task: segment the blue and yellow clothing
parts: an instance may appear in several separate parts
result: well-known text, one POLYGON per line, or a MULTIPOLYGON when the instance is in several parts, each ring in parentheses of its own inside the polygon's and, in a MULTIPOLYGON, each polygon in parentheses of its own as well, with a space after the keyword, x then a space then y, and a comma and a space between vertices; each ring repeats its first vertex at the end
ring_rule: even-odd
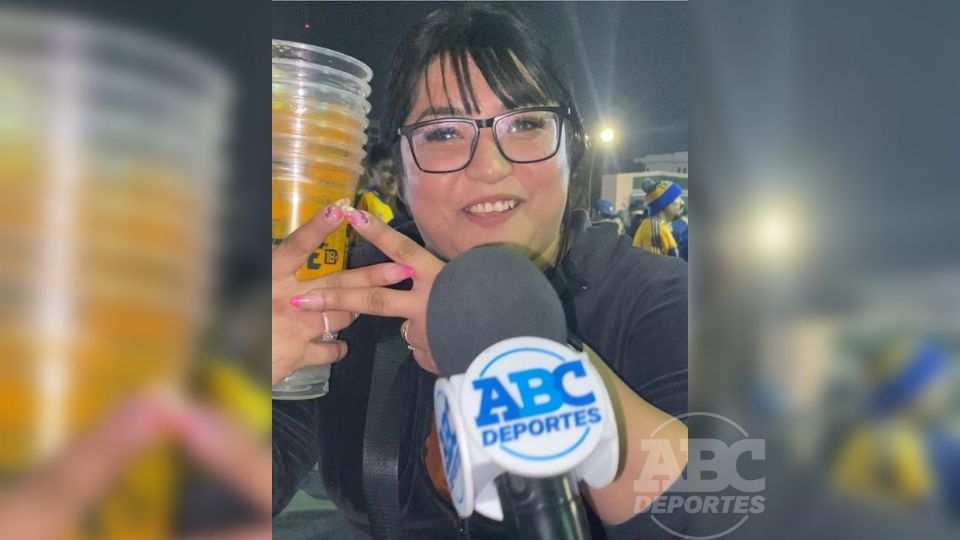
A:
POLYGON ((927 341, 914 348, 912 354, 905 354, 907 343, 896 343, 878 362, 877 375, 887 375, 876 384, 867 403, 868 418, 847 436, 833 464, 832 473, 833 484, 841 491, 869 500, 907 506, 932 499, 936 493, 938 480, 946 497, 950 497, 950 467, 943 464, 954 458, 957 452, 947 440, 934 438, 929 430, 908 414, 915 403, 931 388, 947 367, 946 351, 938 342, 927 341))
POLYGON ((934 482, 922 435, 909 423, 900 421, 865 425, 852 433, 843 445, 833 466, 832 477, 834 486, 841 492, 879 503, 890 503, 896 505, 912 505, 927 499, 933 495, 934 482))
POLYGON ((648 251, 669 256, 678 256, 678 245, 672 233, 670 225, 657 217, 644 219, 638 228, 633 239, 633 245, 648 251))
POLYGON ((677 184, 667 181, 661 181, 652 192, 648 193, 645 197, 645 202, 650 216, 654 217, 683 195, 682 194, 682 188, 677 184))

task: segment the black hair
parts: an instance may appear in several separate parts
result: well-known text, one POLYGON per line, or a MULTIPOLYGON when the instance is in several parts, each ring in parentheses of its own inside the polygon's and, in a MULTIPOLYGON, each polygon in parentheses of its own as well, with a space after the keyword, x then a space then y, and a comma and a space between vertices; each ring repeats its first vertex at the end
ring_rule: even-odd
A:
POLYGON ((454 71, 464 110, 472 115, 478 108, 474 87, 469 75, 468 61, 471 57, 492 90, 508 109, 534 105, 545 105, 552 101, 571 108, 570 139, 575 145, 571 164, 574 168, 583 152, 583 127, 566 74, 540 32, 521 15, 505 7, 469 2, 445 6, 433 12, 405 32, 393 55, 386 109, 381 125, 381 133, 393 138, 410 113, 421 77, 426 75, 427 68, 435 58, 442 58, 441 73, 449 67, 454 71))
MULTIPOLYGON (((566 224, 572 210, 586 201, 586 187, 580 174, 576 172, 586 150, 583 126, 567 75, 542 34, 522 15, 506 7, 475 2, 464 2, 442 6, 408 29, 403 35, 393 55, 385 111, 381 124, 381 135, 394 143, 394 155, 398 158, 400 147, 396 134, 411 112, 421 78, 426 76, 428 65, 440 57, 441 74, 452 68, 462 100, 462 110, 473 115, 479 107, 468 67, 469 59, 473 61, 493 92, 508 109, 556 103, 570 108, 566 136, 571 168, 567 207, 564 218, 566 224)), ((452 104, 448 90, 444 84, 444 98, 452 104)))

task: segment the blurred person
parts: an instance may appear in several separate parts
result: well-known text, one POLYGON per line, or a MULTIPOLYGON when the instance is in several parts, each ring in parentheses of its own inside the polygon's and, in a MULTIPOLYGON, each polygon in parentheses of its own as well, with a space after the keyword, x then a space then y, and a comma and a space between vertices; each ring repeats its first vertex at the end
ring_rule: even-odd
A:
POLYGON ((188 458, 223 481, 245 499, 261 515, 258 523, 229 530, 204 531, 202 538, 224 540, 243 540, 266 537, 270 532, 268 517, 271 504, 268 481, 271 471, 265 444, 228 420, 205 408, 157 396, 144 396, 129 401, 61 453, 21 479, 16 485, 0 494, 0 528, 3 538, 22 540, 59 540, 79 530, 88 511, 93 508, 137 458, 165 439, 171 439, 182 447, 188 458))
POLYGON ((956 464, 960 462, 960 440, 943 423, 949 386, 947 352, 938 342, 926 341, 918 345, 901 341, 882 350, 866 367, 870 391, 859 422, 854 423, 842 440, 831 465, 832 481, 837 490, 877 504, 906 508, 941 503, 956 509, 960 490, 956 464))
POLYGON ((596 226, 605 226, 610 225, 615 226, 618 235, 622 234, 624 227, 621 218, 615 214, 613 205, 608 199, 599 199, 594 205, 594 215, 593 224, 596 226))
POLYGON ((679 215, 683 205, 681 185, 669 181, 650 178, 644 178, 640 186, 646 194, 645 201, 647 208, 647 215, 638 228, 633 238, 633 245, 654 253, 674 257, 679 257, 678 245, 672 231, 671 224, 679 215))
POLYGON ((679 214, 675 217, 671 223, 671 229, 678 246, 678 254, 683 260, 688 261, 688 225, 687 206, 686 202, 682 202, 682 208, 679 214))
POLYGON ((357 194, 355 207, 360 210, 366 211, 374 215, 385 223, 390 223, 405 212, 405 208, 400 208, 403 212, 398 216, 398 206, 404 204, 397 198, 397 180, 394 170, 394 164, 389 147, 378 144, 372 147, 366 157, 366 166, 362 177, 359 182, 362 187, 357 194))
POLYGON ((632 239, 636 234, 636 232, 646 215, 646 207, 642 198, 632 198, 628 206, 628 214, 629 218, 625 221, 627 225, 624 233, 632 239))
MULTIPOLYGON (((398 439, 400 452, 393 480, 400 506, 396 533, 443 539, 467 530, 476 537, 504 537, 507 525, 476 514, 465 520, 456 517, 444 479, 431 393, 438 371, 427 342, 426 308, 433 281, 448 260, 476 246, 505 242, 526 255, 546 273, 567 309, 570 332, 597 353, 596 367, 609 377, 609 391, 622 410, 622 473, 607 488, 583 490, 596 539, 615 533, 629 537, 662 538, 667 534, 636 508, 637 496, 657 497, 660 493, 635 492, 633 485, 646 461, 639 441, 674 416, 686 413, 687 281, 685 264, 633 249, 608 228, 592 227, 567 193, 574 187, 571 174, 583 154, 583 128, 569 85, 543 37, 523 17, 500 6, 453 3, 434 12, 405 33, 394 55, 382 133, 395 134, 393 153, 404 173, 399 187, 415 221, 406 228, 391 229, 373 215, 341 203, 325 208, 283 242, 273 254, 273 383, 305 365, 334 364, 329 394, 316 400, 273 401, 274 513, 284 508, 303 477, 317 462, 329 495, 358 537, 377 536, 383 511, 364 489, 370 461, 381 463, 389 456, 365 455, 365 424, 381 421, 367 410, 385 402, 401 420, 392 432, 377 435, 398 439), (345 218, 370 244, 351 253, 351 269, 309 282, 298 282, 293 275, 309 254, 345 218), (335 341, 317 342, 324 329, 341 333, 335 341), (376 393, 370 388, 388 380, 390 392, 376 393), (519 149, 537 153, 518 156, 519 149)), ((660 434, 677 451, 687 432, 682 422, 669 422, 660 434)), ((674 516, 671 528, 686 531, 682 516, 674 516)), ((686 456, 677 452, 682 469, 686 456)))

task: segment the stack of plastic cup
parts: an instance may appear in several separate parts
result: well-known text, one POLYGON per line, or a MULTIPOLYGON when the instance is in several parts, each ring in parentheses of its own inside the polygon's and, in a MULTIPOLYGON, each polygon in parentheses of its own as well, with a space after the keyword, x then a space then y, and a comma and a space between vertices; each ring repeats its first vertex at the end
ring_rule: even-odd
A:
MULTIPOLYGON (((129 398, 150 388, 185 388, 216 275, 214 271, 225 135, 231 84, 219 68, 174 42, 107 24, 58 14, 0 9, 0 360, 0 478, 13 480, 55 456, 67 456, 72 441, 100 423, 129 398)), ((145 451, 97 502, 77 529, 62 536, 76 539, 168 538, 177 506, 173 476, 177 462, 173 449, 160 446, 145 451)))
MULTIPOLYGON (((372 71, 362 62, 336 51, 295 42, 272 40, 272 238, 275 246, 317 211, 343 198, 353 199, 358 178, 362 170, 363 149, 370 105, 367 99, 372 71)), ((311 366, 297 371, 273 388, 273 399, 309 399, 327 394, 330 366, 311 366)), ((299 279, 312 279, 344 268, 347 242, 345 223, 327 239, 296 273, 299 279)), ((319 339, 325 341, 335 338, 326 331, 319 339)))

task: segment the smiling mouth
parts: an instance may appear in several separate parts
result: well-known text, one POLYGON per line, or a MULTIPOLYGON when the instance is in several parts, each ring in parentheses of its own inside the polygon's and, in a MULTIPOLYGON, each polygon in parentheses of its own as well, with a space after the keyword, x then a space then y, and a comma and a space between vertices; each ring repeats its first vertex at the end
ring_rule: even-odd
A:
POLYGON ((464 211, 469 214, 479 216, 500 214, 511 210, 519 205, 519 201, 511 199, 507 199, 499 201, 493 202, 478 203, 465 208, 464 211))

